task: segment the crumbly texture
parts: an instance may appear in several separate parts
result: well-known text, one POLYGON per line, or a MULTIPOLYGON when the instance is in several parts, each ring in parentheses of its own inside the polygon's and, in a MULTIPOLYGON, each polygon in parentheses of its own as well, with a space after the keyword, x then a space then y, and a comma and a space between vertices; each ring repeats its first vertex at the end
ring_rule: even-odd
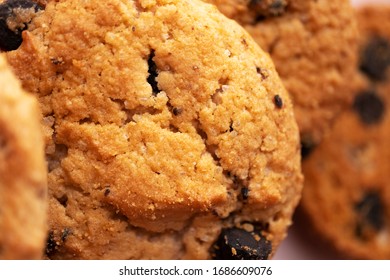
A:
POLYGON ((15 77, 6 63, 4 56, 0 54, 0 178, 0 259, 38 259, 42 257, 44 250, 47 230, 46 223, 46 200, 47 186, 46 182, 47 176, 44 149, 43 137, 41 129, 39 108, 36 99, 23 91, 19 82, 15 77))
POLYGON ((390 184, 388 178, 390 163, 390 152, 388 143, 390 142, 390 114, 389 110, 390 94, 390 6, 383 7, 368 7, 359 9, 357 13, 360 33, 360 76, 351 82, 356 88, 356 93, 352 106, 341 115, 332 131, 318 147, 314 147, 303 162, 303 169, 305 176, 305 184, 302 202, 302 209, 311 222, 318 233, 317 237, 322 237, 330 244, 334 246, 343 257, 354 259, 390 259, 390 184))
POLYGON ((213 3, 227 16, 234 19, 243 25, 261 47, 270 54, 283 81, 293 100, 294 108, 304 148, 320 141, 332 125, 340 111, 349 105, 352 99, 352 91, 348 82, 353 75, 357 58, 357 34, 356 21, 349 0, 206 0, 206 2, 213 3))
POLYGON ((47 245, 47 257, 54 259, 152 259, 271 258, 291 223, 291 216, 300 197, 302 178, 300 169, 299 134, 290 100, 269 58, 237 23, 227 19, 213 6, 196 0, 124 1, 51 0, 23 34, 23 43, 19 49, 6 55, 26 89, 38 95, 44 116, 46 139, 46 154, 49 166, 49 235, 47 245), (237 256, 230 242, 218 245, 220 235, 230 235, 238 232, 255 247, 237 256), (218 254, 227 245, 229 254, 218 254), (253 236, 247 239, 241 229, 253 236))

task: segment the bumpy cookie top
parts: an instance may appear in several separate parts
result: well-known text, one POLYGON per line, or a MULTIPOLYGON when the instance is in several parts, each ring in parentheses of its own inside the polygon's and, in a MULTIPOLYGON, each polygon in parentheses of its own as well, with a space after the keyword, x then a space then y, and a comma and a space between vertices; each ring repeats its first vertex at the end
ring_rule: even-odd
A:
POLYGON ((269 52, 282 79, 293 100, 295 113, 302 138, 304 149, 309 145, 319 142, 336 118, 341 109, 349 104, 352 98, 352 92, 347 81, 353 76, 356 61, 357 37, 356 21, 349 0, 205 0, 214 4, 226 15, 238 21, 254 37, 256 41, 265 51, 269 52))
POLYGON ((4 56, 0 54, 0 259, 37 259, 42 257, 47 232, 46 221, 46 209, 47 175, 44 157, 44 145, 40 122, 40 116, 37 102, 32 96, 28 96, 21 88, 20 83, 15 77, 6 63, 4 56))
POLYGON ((8 58, 26 88, 38 96, 43 110, 46 133, 46 152, 49 163, 51 229, 47 255, 54 258, 209 258, 211 248, 224 225, 231 227, 246 222, 266 225, 268 238, 275 249, 283 237, 300 194, 301 182, 298 132, 290 101, 269 57, 262 52, 243 29, 220 14, 215 7, 196 1, 86 1, 51 1, 23 34, 23 42, 18 50, 8 53, 8 58))
POLYGON ((390 163, 390 152, 388 144, 390 140, 390 116, 389 112, 390 98, 390 7, 368 7, 359 9, 357 13, 360 35, 360 60, 359 66, 361 75, 350 82, 357 89, 352 105, 342 113, 331 132, 318 147, 314 147, 309 155, 303 162, 303 168, 305 176, 305 185, 302 202, 303 209, 311 219, 320 236, 325 237, 344 257, 356 259, 390 259, 390 226, 389 222, 390 210, 390 187, 388 178, 390 163))

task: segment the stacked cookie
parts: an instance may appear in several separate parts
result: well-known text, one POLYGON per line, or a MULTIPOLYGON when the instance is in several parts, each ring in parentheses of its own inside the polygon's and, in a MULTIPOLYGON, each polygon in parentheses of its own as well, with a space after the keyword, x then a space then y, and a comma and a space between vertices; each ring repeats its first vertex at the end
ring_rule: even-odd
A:
POLYGON ((271 55, 280 76, 294 103, 294 111, 300 131, 301 139, 304 152, 321 141, 323 135, 327 133, 340 112, 350 104, 353 96, 352 89, 346 81, 351 79, 354 75, 357 58, 357 31, 356 20, 349 0, 321 0, 317 1, 309 0, 206 0, 215 4, 224 14, 240 23, 263 49, 271 55))
MULTIPOLYGON (((318 229, 342 251, 348 250, 356 258, 384 257, 388 255, 370 255, 333 237, 353 232, 363 242, 386 242, 385 185, 380 174, 385 162, 378 168, 377 149, 386 142, 386 69, 388 62, 386 33, 378 33, 362 51, 361 68, 369 78, 358 75, 358 30, 350 1, 322 0, 160 0, 119 1, 77 0, 44 1, 4 0, 0 2, 0 47, 25 90, 34 94, 40 105, 47 170, 44 177, 48 180, 48 224, 35 226, 46 231, 46 249, 41 257, 50 259, 271 259, 285 237, 302 192, 301 156, 302 152, 306 188, 303 193, 302 208, 308 212, 318 229), (347 146, 344 163, 336 149, 347 146), (360 178, 354 175, 360 168, 371 170, 360 178), (348 159, 356 163, 350 174, 342 170, 349 168, 348 159)), ((361 24, 361 30, 383 30, 361 24)))
POLYGON ((269 57, 239 24, 223 16, 215 6, 198 1, 81 1, 77 0, 47 1, 46 5, 22 1, 8 1, 1 3, 7 17, 3 22, 9 35, 21 36, 21 44, 13 42, 13 36, 3 35, 13 47, 6 49, 7 59, 26 90, 35 94, 41 107, 48 175, 49 206, 47 244, 44 258, 56 259, 270 259, 285 236, 301 193, 302 183, 299 134, 290 99, 269 57))
POLYGON ((303 168, 305 176, 305 189, 302 200, 302 208, 318 233, 340 253, 341 257, 357 259, 390 259, 389 223, 390 187, 387 179, 390 169, 388 146, 390 139, 390 118, 388 110, 390 86, 388 81, 390 77, 390 6, 368 6, 357 9, 357 16, 359 27, 360 60, 357 69, 357 77, 350 82, 355 86, 355 95, 354 100, 350 107, 341 114, 332 130, 320 145, 312 149, 310 154, 303 161, 303 168))

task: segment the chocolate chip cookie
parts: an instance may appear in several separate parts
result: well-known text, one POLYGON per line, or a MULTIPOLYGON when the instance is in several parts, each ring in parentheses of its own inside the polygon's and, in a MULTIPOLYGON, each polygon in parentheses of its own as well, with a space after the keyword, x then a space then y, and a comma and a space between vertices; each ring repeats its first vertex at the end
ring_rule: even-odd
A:
POLYGON ((305 185, 302 202, 302 208, 311 221, 320 236, 324 238, 338 250, 343 257, 355 259, 390 259, 390 187, 388 179, 390 168, 390 151, 388 147, 390 140, 390 114, 388 109, 390 101, 390 7, 368 7, 359 9, 357 14, 360 33, 360 52, 359 71, 362 76, 351 82, 356 88, 356 94, 353 103, 349 109, 342 113, 335 126, 331 132, 320 145, 307 151, 307 156, 302 163, 305 176, 305 185))
POLYGON ((19 82, 9 68, 3 55, 0 55, 0 184, 0 259, 40 259, 44 252, 47 228, 46 223, 46 211, 47 175, 45 162, 43 137, 41 129, 39 108, 36 99, 23 91, 19 82))
POLYGON ((283 81, 293 100, 295 113, 301 134, 303 151, 320 141, 322 137, 330 128, 340 111, 352 102, 352 90, 347 82, 353 75, 357 58, 357 33, 356 22, 349 0, 229 0, 205 0, 214 4, 226 15, 243 25, 261 47, 270 54, 283 81))
POLYGON ((300 195, 302 184, 299 137, 291 102, 270 59, 238 24, 225 18, 214 6, 198 1, 96 1, 63 0, 49 2, 22 33, 23 42, 17 50, 7 53, 7 57, 26 89, 36 94, 43 109, 49 174, 50 214, 46 256, 53 259, 270 259, 283 238, 300 195))

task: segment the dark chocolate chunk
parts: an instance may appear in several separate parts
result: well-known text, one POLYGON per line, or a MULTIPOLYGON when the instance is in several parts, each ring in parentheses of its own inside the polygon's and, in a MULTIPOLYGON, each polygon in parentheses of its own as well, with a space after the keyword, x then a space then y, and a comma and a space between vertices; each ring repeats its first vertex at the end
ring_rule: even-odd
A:
POLYGON ((56 235, 53 230, 49 232, 48 235, 46 242, 46 248, 45 250, 46 254, 49 258, 55 254, 64 243, 72 232, 72 230, 68 228, 64 228, 61 232, 61 233, 56 236, 56 235))
POLYGON ((67 228, 65 228, 62 232, 61 239, 62 243, 63 241, 64 243, 69 235, 70 233, 71 235, 71 229, 67 228))
POLYGON ((49 256, 55 252, 57 248, 57 243, 54 237, 54 235, 53 231, 50 231, 47 238, 46 243, 46 254, 49 256))
POLYGON ((384 212, 385 210, 381 199, 379 194, 375 192, 368 192, 355 206, 355 210, 358 215, 359 220, 358 227, 362 229, 366 226, 370 226, 378 231, 384 227, 384 220, 385 222, 384 212))
POLYGON ((180 115, 182 113, 182 109, 174 107, 172 110, 172 113, 176 116, 180 115))
POLYGON ((272 250, 272 245, 270 241, 269 241, 259 233, 249 232, 243 229, 232 227, 234 228, 227 228, 222 230, 220 235, 214 247, 214 255, 215 259, 226 260, 266 260, 270 254, 272 250))
POLYGON ((0 49, 4 51, 8 51, 15 50, 21 45, 22 41, 22 31, 27 29, 28 25, 31 21, 34 16, 38 11, 44 8, 34 1, 28 0, 6 0, 0 4, 0 49))
POLYGON ((387 39, 378 36, 370 39, 361 53, 360 64, 360 69, 369 77, 374 80, 381 80, 385 79, 386 72, 390 65, 390 43, 387 39))
POLYGON ((271 17, 279 16, 285 13, 287 5, 287 2, 284 0, 250 0, 249 3, 249 10, 251 10, 255 12, 257 16, 256 21, 257 22, 265 19, 271 17))
POLYGON ((241 195, 244 200, 247 200, 249 197, 249 189, 246 187, 242 187, 241 190, 241 195))
POLYGON ((362 122, 368 125, 379 123, 382 119, 385 111, 385 105, 380 96, 373 91, 365 91, 360 93, 356 96, 353 104, 353 108, 358 114, 362 122))
POLYGON ((158 87, 158 84, 156 79, 158 75, 158 70, 156 65, 153 59, 155 55, 155 54, 154 50, 152 50, 149 56, 148 61, 148 71, 149 75, 147 79, 147 82, 151 85, 153 92, 155 95, 160 91, 158 87))
POLYGON ((65 207, 67 207, 68 197, 65 193, 64 195, 63 195, 59 198, 57 200, 59 203, 65 207))
POLYGON ((279 95, 275 95, 274 98, 274 102, 276 107, 280 109, 283 107, 283 101, 281 97, 279 95))
POLYGON ((301 156, 302 160, 306 159, 313 151, 317 145, 312 141, 310 137, 302 137, 301 140, 301 156))
POLYGON ((110 193, 112 191, 108 188, 106 188, 104 192, 104 196, 108 196, 110 193))
POLYGON ((65 63, 62 58, 51 58, 51 61, 53 65, 61 65, 65 63))

